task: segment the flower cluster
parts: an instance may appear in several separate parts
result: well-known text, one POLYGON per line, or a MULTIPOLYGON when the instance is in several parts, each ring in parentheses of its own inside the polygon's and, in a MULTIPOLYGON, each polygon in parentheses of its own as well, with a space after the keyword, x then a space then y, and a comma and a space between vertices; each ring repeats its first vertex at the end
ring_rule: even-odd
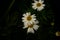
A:
MULTIPOLYGON (((36 18, 35 14, 31 15, 31 12, 26 12, 28 13, 23 14, 22 21, 24 24, 24 25, 23 29, 28 28, 27 33, 34 33, 34 29, 36 32, 39 27, 38 24, 39 22, 36 18)), ((34 10, 41 11, 43 9, 44 9, 45 4, 42 4, 45 2, 41 0, 38 1, 34 0, 34 3, 32 3, 32 7, 34 10)))
POLYGON ((37 24, 39 23, 37 19, 36 18, 35 14, 31 15, 31 13, 30 12, 26 12, 28 13, 22 15, 25 16, 21 18, 23 19, 22 22, 24 22, 24 26, 23 29, 28 28, 27 33, 34 33, 34 30, 37 30, 39 26, 37 24))

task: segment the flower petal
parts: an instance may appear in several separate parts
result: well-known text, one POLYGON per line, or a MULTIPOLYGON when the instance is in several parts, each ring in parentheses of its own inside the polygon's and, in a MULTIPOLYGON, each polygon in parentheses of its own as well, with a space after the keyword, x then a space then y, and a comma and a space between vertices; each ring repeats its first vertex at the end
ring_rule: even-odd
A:
POLYGON ((31 7, 34 9, 36 9, 36 7, 34 6, 31 7))
POLYGON ((39 0, 40 3, 44 3, 44 0, 39 0))
POLYGON ((32 17, 35 18, 36 18, 35 14, 33 14, 32 17))
POLYGON ((34 32, 33 28, 28 28, 27 33, 34 33, 34 32))
POLYGON ((44 9, 44 7, 40 7, 36 9, 38 10, 36 11, 42 11, 40 10, 44 9))
POLYGON ((35 3, 39 2, 35 0, 34 0, 35 3))
POLYGON ((25 17, 22 17, 22 19, 25 19, 25 17))
POLYGON ((28 27, 26 26, 24 27, 22 28, 24 29, 28 27))
POLYGON ((35 31, 36 29, 36 32, 39 27, 38 25, 34 25, 33 27, 35 31))
POLYGON ((26 14, 23 14, 23 16, 26 16, 26 14))
POLYGON ((34 24, 38 24, 39 22, 37 19, 34 23, 34 24))
POLYGON ((45 6, 45 4, 42 4, 42 6, 45 6))
POLYGON ((33 6, 35 3, 32 3, 33 6))

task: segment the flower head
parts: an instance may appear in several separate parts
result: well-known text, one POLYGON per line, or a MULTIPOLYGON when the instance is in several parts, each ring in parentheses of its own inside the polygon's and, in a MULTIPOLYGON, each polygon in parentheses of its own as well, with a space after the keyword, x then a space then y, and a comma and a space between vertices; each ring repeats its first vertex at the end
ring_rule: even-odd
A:
POLYGON ((36 17, 34 13, 32 16, 30 12, 26 12, 28 13, 22 15, 25 16, 21 18, 24 19, 22 21, 28 24, 32 24, 32 21, 33 23, 36 19, 36 17))
POLYGON ((29 25, 29 24, 24 23, 24 25, 23 29, 28 28, 27 33, 34 33, 34 30, 36 30, 36 32, 39 27, 37 24, 40 22, 36 21, 34 22, 33 23, 29 25))
POLYGON ((41 0, 38 1, 34 0, 34 3, 32 3, 32 7, 33 9, 37 9, 37 11, 42 11, 40 10, 44 9, 45 4, 42 4, 45 2, 41 0))

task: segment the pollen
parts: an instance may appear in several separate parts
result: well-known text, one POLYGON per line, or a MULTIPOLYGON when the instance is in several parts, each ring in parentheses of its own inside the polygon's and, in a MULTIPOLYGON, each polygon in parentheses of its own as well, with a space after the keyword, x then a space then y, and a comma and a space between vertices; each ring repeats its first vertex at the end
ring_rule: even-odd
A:
POLYGON ((36 4, 38 8, 39 7, 41 6, 41 3, 38 3, 36 4))
POLYGON ((33 18, 30 16, 28 16, 27 19, 29 21, 33 18))

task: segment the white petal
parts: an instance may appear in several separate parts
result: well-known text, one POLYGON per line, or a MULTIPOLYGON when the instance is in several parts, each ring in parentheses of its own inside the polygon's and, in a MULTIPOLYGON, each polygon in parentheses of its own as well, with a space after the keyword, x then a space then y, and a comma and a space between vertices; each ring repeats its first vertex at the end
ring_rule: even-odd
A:
POLYGON ((26 22, 26 20, 22 20, 22 22, 26 22))
POLYGON ((32 22, 31 20, 29 25, 34 23, 33 22, 33 20, 32 22))
POLYGON ((32 24, 32 21, 27 21, 23 23, 25 24, 23 25, 26 25, 27 26, 32 24))
POLYGON ((36 32, 39 27, 38 25, 34 25, 33 27, 35 31, 36 29, 36 32))
POLYGON ((27 33, 34 33, 34 32, 33 28, 28 28, 27 33))
POLYGON ((28 16, 32 14, 29 12, 26 13, 27 17, 28 16))
POLYGON ((28 11, 28 15, 31 15, 30 11, 29 13, 28 11))
POLYGON ((40 2, 42 1, 40 0, 39 0, 40 2))
POLYGON ((25 17, 22 17, 22 19, 25 19, 25 17))
POLYGON ((36 21, 38 19, 32 19, 32 23, 36 21))
POLYGON ((25 22, 25 20, 22 20, 22 22, 25 22))
POLYGON ((44 1, 40 1, 43 3, 44 3, 44 1))
POLYGON ((37 11, 40 11, 45 8, 43 7, 39 7, 41 8, 37 8, 37 11))
POLYGON ((39 22, 37 19, 34 23, 34 24, 38 24, 39 22))
POLYGON ((22 28, 24 29, 28 27, 26 26, 24 27, 22 28))
POLYGON ((27 17, 29 13, 27 11, 26 15, 27 17))
POLYGON ((23 14, 23 16, 26 16, 26 14, 23 14))
POLYGON ((28 27, 27 22, 24 22, 24 26, 23 29, 27 28, 28 27))
POLYGON ((24 26, 27 26, 27 22, 24 22, 24 26))
POLYGON ((32 15, 32 17, 31 15, 32 19, 36 19, 36 16, 32 15))
POLYGON ((33 18, 33 20, 36 20, 36 18, 33 18))
POLYGON ((42 4, 42 6, 45 6, 45 4, 42 4))
POLYGON ((44 3, 44 1, 43 0, 39 0, 40 3, 44 3))
POLYGON ((26 24, 30 25, 32 24, 32 23, 31 21, 26 24))
POLYGON ((33 6, 35 3, 32 3, 33 6))
POLYGON ((34 19, 36 17, 34 13, 32 16, 34 19))
POLYGON ((39 2, 35 0, 34 0, 35 3, 39 2))
POLYGON ((32 6, 33 9, 36 9, 36 6, 32 6))

